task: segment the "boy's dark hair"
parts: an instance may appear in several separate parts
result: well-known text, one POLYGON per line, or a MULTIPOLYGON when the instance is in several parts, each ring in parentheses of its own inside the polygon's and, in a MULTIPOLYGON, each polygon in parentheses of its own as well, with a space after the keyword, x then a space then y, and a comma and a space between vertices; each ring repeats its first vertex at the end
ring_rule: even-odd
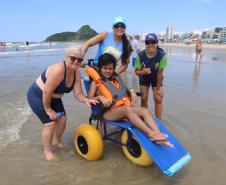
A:
POLYGON ((105 54, 100 55, 98 59, 98 66, 99 70, 104 66, 111 64, 113 64, 114 69, 115 71, 116 66, 116 62, 117 62, 114 56, 108 53, 103 53, 105 54))

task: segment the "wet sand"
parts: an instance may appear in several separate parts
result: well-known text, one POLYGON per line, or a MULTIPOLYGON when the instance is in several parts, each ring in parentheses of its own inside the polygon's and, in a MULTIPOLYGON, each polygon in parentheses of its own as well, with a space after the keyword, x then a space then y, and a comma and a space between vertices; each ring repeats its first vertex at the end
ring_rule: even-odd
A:
MULTIPOLYGON (((190 44, 176 43, 160 43, 159 45, 162 47, 175 47, 179 48, 177 47, 191 48, 195 48, 195 43, 190 44)), ((217 49, 222 50, 226 50, 226 44, 202 44, 203 48, 208 49, 212 49, 216 50, 217 49)))
MULTIPOLYGON (((63 99, 68 117, 68 123, 62 140, 67 144, 67 150, 57 150, 59 157, 59 161, 55 162, 48 162, 44 159, 41 140, 41 123, 33 114, 29 117, 28 121, 24 124, 20 133, 21 139, 11 143, 0 152, 0 185, 9 185, 13 184, 22 185, 60 185, 64 184, 71 185, 97 185, 102 184, 106 185, 115 184, 148 185, 146 184, 165 185, 225 185, 226 181, 225 177, 226 163, 226 115, 225 117, 226 103, 225 95, 226 93, 226 60, 212 60, 212 55, 205 55, 201 64, 195 64, 193 55, 189 55, 187 50, 179 49, 165 48, 169 53, 169 64, 165 73, 164 84, 165 93, 164 104, 164 112, 162 120, 166 126, 190 152, 192 159, 186 166, 172 177, 165 176, 155 165, 148 167, 140 167, 127 160, 122 151, 120 146, 109 142, 105 142, 105 149, 103 158, 98 161, 87 161, 83 159, 74 152, 73 141, 74 129, 83 123, 87 123, 90 112, 89 108, 85 105, 73 100, 72 94, 66 95, 63 99)), ((137 89, 137 80, 128 69, 127 78, 129 84, 134 84, 137 89)), ((149 99, 150 110, 153 111, 153 102, 150 93, 150 101, 149 99)), ((225 55, 219 59, 225 58, 225 55)))

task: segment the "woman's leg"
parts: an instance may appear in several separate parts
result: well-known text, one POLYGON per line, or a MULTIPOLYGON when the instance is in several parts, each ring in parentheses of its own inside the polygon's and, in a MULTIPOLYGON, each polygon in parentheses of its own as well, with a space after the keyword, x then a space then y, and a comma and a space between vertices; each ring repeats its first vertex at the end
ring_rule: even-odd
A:
POLYGON ((141 107, 145 107, 148 108, 148 98, 149 90, 149 86, 146 86, 140 85, 140 92, 142 93, 141 100, 141 107))
POLYGON ((66 125, 66 115, 64 115, 60 117, 55 126, 53 140, 52 145, 59 148, 65 148, 65 146, 61 139, 62 139, 62 136, 64 132, 66 125))
POLYGON ((146 125, 140 117, 134 112, 133 111, 131 107, 125 106, 121 106, 116 108, 115 108, 112 110, 110 110, 104 114, 104 118, 109 120, 116 121, 116 120, 120 120, 126 117, 127 118, 131 121, 133 125, 134 125, 141 130, 150 138, 154 140, 162 140, 166 139, 166 137, 158 132, 156 132, 146 125))
POLYGON ((44 124, 43 126, 42 133, 42 140, 44 147, 44 154, 47 160, 52 160, 56 159, 56 155, 53 152, 51 148, 52 147, 52 143, 54 132, 54 130, 56 122, 52 121, 52 122, 44 124))
MULTIPOLYGON (((162 107, 163 95, 162 96, 158 94, 156 96, 155 90, 156 92, 156 87, 154 87, 152 88, 153 92, 153 97, 155 104, 155 116, 159 119, 161 119, 163 106, 162 107)), ((162 92, 163 92, 163 87, 160 87, 162 92)))

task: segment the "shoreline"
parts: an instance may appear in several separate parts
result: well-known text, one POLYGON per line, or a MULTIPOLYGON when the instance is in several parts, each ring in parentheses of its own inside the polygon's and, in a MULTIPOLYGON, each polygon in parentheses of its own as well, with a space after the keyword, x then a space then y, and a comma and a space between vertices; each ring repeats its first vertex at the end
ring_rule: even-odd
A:
MULTIPOLYGON (((159 43, 160 48, 161 47, 163 46, 170 47, 178 47, 191 48, 195 48, 195 44, 191 44, 175 43, 159 43)), ((224 44, 203 44, 203 50, 204 48, 207 49, 213 49, 226 50, 226 45, 224 44)))

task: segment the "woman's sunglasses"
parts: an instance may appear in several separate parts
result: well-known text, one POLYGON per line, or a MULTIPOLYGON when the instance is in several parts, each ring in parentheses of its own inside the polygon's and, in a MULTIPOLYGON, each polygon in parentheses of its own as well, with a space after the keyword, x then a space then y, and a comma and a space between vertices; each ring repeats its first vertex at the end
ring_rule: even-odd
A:
POLYGON ((145 40, 145 45, 154 44, 155 44, 159 43, 155 40, 147 40, 146 42, 145 40))
POLYGON ((127 26, 123 23, 118 23, 114 25, 114 28, 118 28, 121 27, 123 29, 127 28, 125 27, 127 26))
POLYGON ((70 55, 70 59, 72 62, 76 62, 75 61, 79 63, 82 63, 83 59, 84 58, 79 58, 71 56, 70 55))

